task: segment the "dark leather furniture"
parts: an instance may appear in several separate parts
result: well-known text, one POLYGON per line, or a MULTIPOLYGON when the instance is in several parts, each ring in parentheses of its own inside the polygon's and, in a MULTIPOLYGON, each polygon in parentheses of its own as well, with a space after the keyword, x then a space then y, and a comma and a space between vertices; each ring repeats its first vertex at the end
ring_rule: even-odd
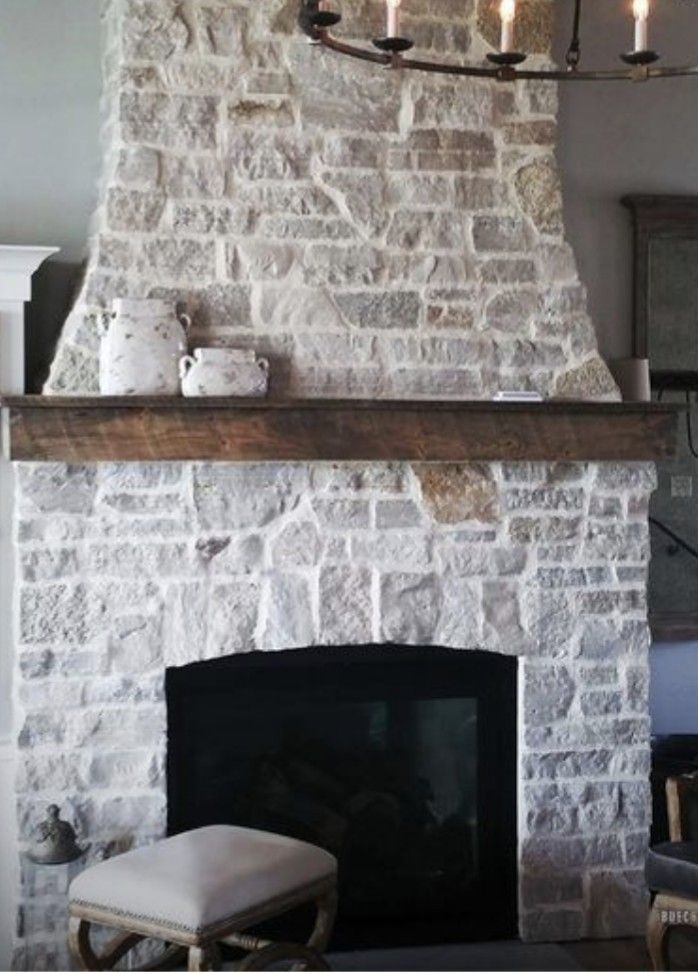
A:
POLYGON ((696 821, 695 808, 698 803, 698 774, 694 773, 666 779, 666 786, 670 841, 655 845, 649 851, 646 863, 646 882, 653 895, 653 901, 648 920, 647 943, 654 969, 660 971, 669 969, 669 932, 676 926, 698 926, 698 835, 692 835, 690 825, 696 821))

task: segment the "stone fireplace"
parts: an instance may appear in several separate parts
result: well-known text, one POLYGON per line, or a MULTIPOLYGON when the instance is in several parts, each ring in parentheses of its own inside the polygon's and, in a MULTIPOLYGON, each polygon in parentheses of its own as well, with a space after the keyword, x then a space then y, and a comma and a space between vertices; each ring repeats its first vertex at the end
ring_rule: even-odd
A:
MULTIPOLYGON (((19 464, 16 515, 18 604, 16 669, 19 833, 24 840, 53 800, 76 822, 95 859, 162 836, 166 828, 165 669, 237 653, 387 642, 487 651, 519 658, 518 797, 519 930, 529 940, 636 934, 644 922, 642 867, 649 826, 646 585, 648 499, 655 485, 652 465, 562 462, 545 464, 267 463, 19 464)), ((547 395, 600 399, 618 397, 597 349, 571 250, 565 240, 555 157, 556 88, 535 83, 453 82, 347 64, 313 48, 295 28, 296 4, 234 0, 105 0, 105 162, 85 287, 64 329, 46 389, 49 394, 96 392, 98 339, 94 316, 117 295, 186 301, 194 317, 193 342, 252 346, 271 359, 274 395, 487 399, 498 388, 530 388, 547 395)), ((65 969, 65 892, 68 870, 33 870, 22 864, 15 966, 65 969)), ((445 46, 477 60, 493 41, 490 0, 411 0, 404 20, 422 48, 445 46)), ((549 56, 551 4, 528 0, 526 49, 549 56)), ((354 30, 352 4, 346 0, 343 30, 354 30)))
MULTIPOLYGON (((339 859, 339 907, 333 935, 334 950, 514 938, 517 933, 517 660, 512 656, 435 647, 363 644, 288 650, 282 654, 244 653, 167 669, 165 684, 167 711, 167 822, 170 835, 212 824, 234 824, 288 835, 324 847, 339 859)), ((294 940, 293 934, 280 931, 279 940, 294 940)))

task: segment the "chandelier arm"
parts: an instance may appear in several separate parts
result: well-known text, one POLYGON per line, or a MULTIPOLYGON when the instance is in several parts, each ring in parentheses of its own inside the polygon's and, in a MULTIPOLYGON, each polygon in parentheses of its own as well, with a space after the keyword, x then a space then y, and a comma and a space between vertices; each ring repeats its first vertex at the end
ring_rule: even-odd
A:
MULTIPOLYGON (((318 30, 319 40, 321 45, 341 54, 364 60, 375 62, 388 67, 392 61, 392 57, 390 54, 382 53, 355 46, 342 41, 339 41, 331 36, 327 30, 318 30)), ((404 63, 403 59, 400 63, 404 63)))
POLYGON ((566 55, 566 63, 570 71, 575 71, 579 63, 581 55, 580 30, 581 8, 581 0, 575 0, 572 36, 566 55))
POLYGON ((675 77, 698 74, 698 65, 670 67, 644 67, 639 71, 634 68, 602 70, 573 71, 556 69, 525 69, 506 67, 482 67, 421 60, 400 56, 397 60, 391 55, 373 51, 335 39, 327 30, 317 30, 320 45, 338 53, 362 60, 377 63, 386 67, 395 66, 401 69, 460 76, 488 78, 498 80, 597 81, 634 81, 639 79, 675 77))

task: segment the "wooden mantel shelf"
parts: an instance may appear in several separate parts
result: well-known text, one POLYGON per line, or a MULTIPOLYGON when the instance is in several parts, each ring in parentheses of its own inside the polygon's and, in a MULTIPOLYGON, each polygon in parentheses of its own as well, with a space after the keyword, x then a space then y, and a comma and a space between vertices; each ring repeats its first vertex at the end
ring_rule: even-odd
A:
POLYGON ((19 396, 0 399, 5 414, 5 452, 12 460, 68 462, 162 460, 292 461, 391 460, 429 461, 568 460, 656 460, 674 456, 680 407, 671 404, 556 401, 532 404, 479 401, 308 400, 260 400, 19 396))

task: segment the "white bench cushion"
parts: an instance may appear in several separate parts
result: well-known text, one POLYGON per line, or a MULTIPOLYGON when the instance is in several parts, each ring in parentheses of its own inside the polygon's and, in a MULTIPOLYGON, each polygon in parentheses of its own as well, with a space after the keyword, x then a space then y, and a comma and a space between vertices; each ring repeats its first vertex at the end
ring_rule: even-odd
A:
POLYGON ((287 837, 257 830, 228 826, 209 826, 180 834, 105 861, 85 870, 70 885, 70 901, 80 907, 94 908, 128 918, 161 924, 186 933, 200 933, 272 901, 336 876, 337 862, 331 854, 313 845, 287 837))

